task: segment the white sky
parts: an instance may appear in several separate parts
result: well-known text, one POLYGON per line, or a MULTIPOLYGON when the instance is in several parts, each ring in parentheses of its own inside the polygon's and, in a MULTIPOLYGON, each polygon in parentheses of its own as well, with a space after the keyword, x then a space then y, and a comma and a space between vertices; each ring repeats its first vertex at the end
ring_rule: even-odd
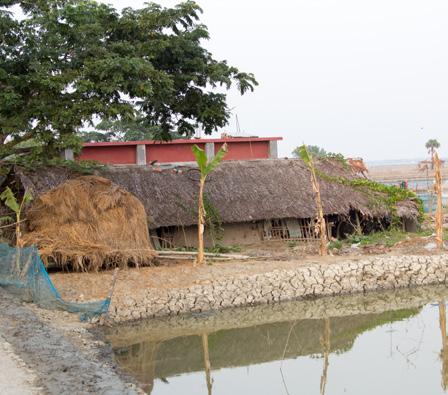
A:
MULTIPOLYGON (((442 156, 448 152, 448 0, 438 0, 197 0, 204 11, 201 19, 208 27, 212 39, 205 45, 217 59, 227 59, 231 65, 255 74, 260 84, 254 93, 240 97, 235 90, 229 94, 229 107, 235 107, 243 131, 263 136, 283 136, 284 140, 279 146, 279 155, 288 156, 294 147, 304 142, 321 146, 330 151, 343 153, 349 156, 361 156, 368 160, 413 158, 425 156, 424 143, 430 138, 437 138, 442 144, 442 156)), ((105 0, 117 8, 143 6, 144 0, 105 0)), ((158 0, 161 5, 172 6, 178 2, 169 0, 158 0)), ((227 130, 235 132, 235 122, 233 118, 227 130)))

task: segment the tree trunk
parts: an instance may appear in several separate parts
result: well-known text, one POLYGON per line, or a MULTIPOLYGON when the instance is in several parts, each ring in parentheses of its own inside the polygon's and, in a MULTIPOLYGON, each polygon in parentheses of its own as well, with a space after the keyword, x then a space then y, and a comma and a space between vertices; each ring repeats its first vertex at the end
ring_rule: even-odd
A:
POLYGON ((205 178, 201 176, 200 183, 198 201, 198 251, 197 255, 196 264, 201 265, 205 263, 204 246, 204 240, 205 218, 205 212, 203 198, 205 178))
POLYGON ((328 255, 328 240, 327 233, 326 224, 324 216, 319 184, 316 176, 314 168, 314 164, 312 164, 311 173, 311 180, 314 192, 315 192, 315 197, 317 209, 317 219, 316 230, 318 231, 320 239, 320 245, 319 252, 322 257, 328 255))
POLYGON ((435 152, 433 157, 433 161, 435 166, 435 190, 437 198, 437 202, 435 219, 436 235, 436 243, 439 249, 443 249, 443 212, 442 191, 442 187, 441 164, 437 152, 435 152))

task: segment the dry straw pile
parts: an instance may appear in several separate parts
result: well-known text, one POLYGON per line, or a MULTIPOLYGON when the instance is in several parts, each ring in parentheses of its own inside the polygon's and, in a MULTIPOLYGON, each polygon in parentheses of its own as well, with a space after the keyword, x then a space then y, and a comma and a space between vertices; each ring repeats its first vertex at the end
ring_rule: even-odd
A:
POLYGON ((151 247, 145 210, 141 202, 133 195, 104 178, 95 176, 83 176, 66 182, 55 188, 41 195, 34 201, 27 214, 28 230, 24 236, 25 245, 37 245, 46 266, 50 261, 61 268, 70 267, 78 271, 88 271, 117 266, 125 266, 130 263, 137 265, 149 264, 156 254, 151 247))

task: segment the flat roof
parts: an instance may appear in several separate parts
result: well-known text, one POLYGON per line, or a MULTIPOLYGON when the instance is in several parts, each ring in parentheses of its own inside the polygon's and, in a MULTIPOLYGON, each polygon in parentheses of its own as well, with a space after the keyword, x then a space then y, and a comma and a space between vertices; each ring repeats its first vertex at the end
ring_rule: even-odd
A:
POLYGON ((156 141, 152 140, 132 141, 121 142, 115 141, 109 142, 105 142, 83 143, 83 147, 110 146, 144 145, 167 144, 191 144, 220 143, 241 143, 248 142, 271 141, 279 141, 284 139, 281 137, 245 137, 241 138, 235 137, 229 138, 207 139, 199 139, 195 138, 191 139, 176 139, 169 141, 156 141))

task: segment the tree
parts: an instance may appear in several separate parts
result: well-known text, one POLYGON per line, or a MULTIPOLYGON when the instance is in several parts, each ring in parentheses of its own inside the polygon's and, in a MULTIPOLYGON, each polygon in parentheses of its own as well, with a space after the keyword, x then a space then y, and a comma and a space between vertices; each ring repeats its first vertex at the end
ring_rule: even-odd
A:
POLYGON ((443 206, 443 201, 442 197, 443 193, 442 179, 441 168, 441 162, 438 155, 437 151, 434 151, 432 162, 435 166, 434 185, 434 190, 437 197, 437 205, 435 217, 435 227, 436 243, 439 249, 442 250, 444 246, 443 237, 443 225, 444 221, 443 206))
POLYGON ((6 186, 6 188, 0 195, 0 200, 3 201, 6 206, 14 212, 15 216, 15 223, 12 225, 15 225, 16 243, 16 247, 23 247, 22 238, 21 226, 23 221, 22 215, 25 205, 32 201, 32 197, 31 193, 27 190, 24 194, 20 203, 10 188, 6 186))
MULTIPOLYGON (((326 150, 315 145, 308 145, 307 148, 308 152, 314 157, 319 158, 323 158, 327 157, 329 153, 326 150)), ((294 149, 292 153, 294 157, 299 158, 302 156, 300 154, 301 146, 299 146, 294 149)))
POLYGON ((312 154, 308 150, 306 145, 302 145, 299 149, 299 153, 300 157, 303 161, 308 167, 310 171, 312 187, 315 194, 315 200, 317 213, 316 232, 320 238, 320 245, 319 252, 322 257, 328 255, 328 241, 326 223, 324 215, 321 197, 319 184, 312 154))
POLYGON ((431 159, 431 168, 434 169, 434 160, 433 160, 436 149, 440 148, 440 143, 435 139, 430 139, 426 142, 425 147, 427 148, 428 152, 429 155, 430 153, 431 159))
POLYGON ((59 150, 68 146, 80 146, 80 140, 76 133, 97 118, 124 123, 142 119, 151 132, 156 131, 158 139, 169 139, 172 131, 190 137, 198 127, 208 134, 228 123, 229 115, 225 93, 215 93, 215 88, 237 86, 241 94, 252 91, 257 84, 253 74, 242 72, 223 61, 217 61, 201 44, 210 37, 206 28, 199 20, 201 10, 195 2, 188 1, 167 9, 151 2, 141 9, 126 8, 120 13, 110 6, 91 0, 2 0, 0 14, 0 143, 0 158, 5 157, 17 142, 33 138, 42 142, 39 154, 56 155, 59 150), (9 10, 13 5, 19 5, 25 17, 19 20, 9 10))
MULTIPOLYGON (((95 126, 95 130, 87 132, 85 131, 78 134, 84 142, 95 142, 118 141, 131 141, 154 140, 165 139, 161 130, 158 126, 152 125, 145 118, 137 115, 133 120, 104 120, 95 126)), ((172 138, 181 138, 183 135, 173 132, 167 137, 172 138)))
POLYGON ((198 200, 198 251, 196 263, 200 265, 205 263, 204 244, 204 240, 205 220, 206 214, 204 206, 204 188, 207 177, 219 164, 227 153, 227 146, 225 143, 216 154, 212 160, 209 162, 205 151, 200 148, 196 145, 193 145, 192 150, 194 154, 200 173, 198 200))

